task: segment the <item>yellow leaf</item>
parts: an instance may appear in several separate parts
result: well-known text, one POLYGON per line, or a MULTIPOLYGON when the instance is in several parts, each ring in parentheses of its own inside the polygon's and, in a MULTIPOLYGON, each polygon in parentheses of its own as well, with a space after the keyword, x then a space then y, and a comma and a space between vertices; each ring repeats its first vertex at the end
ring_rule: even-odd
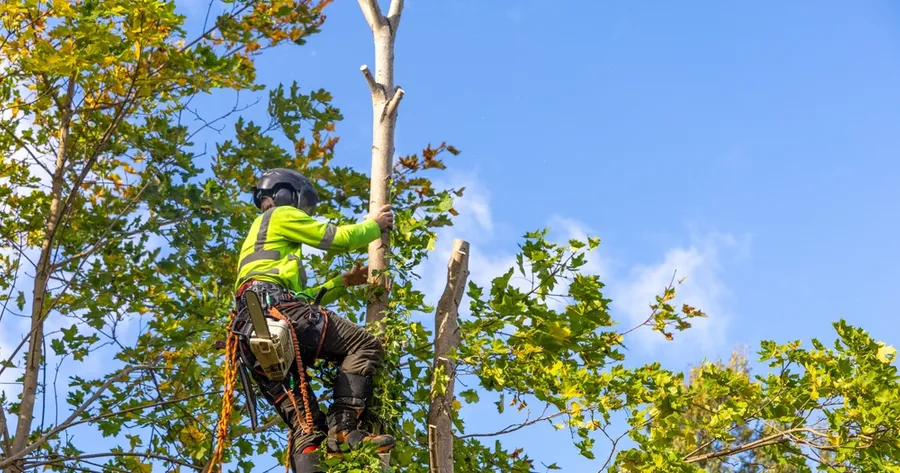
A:
POLYGON ((889 363, 893 361, 896 357, 897 350, 891 346, 885 346, 883 342, 880 342, 881 347, 877 353, 877 358, 881 361, 885 363, 889 363))
POLYGON ((558 339, 566 339, 571 333, 570 329, 561 325, 557 323, 551 323, 549 327, 549 332, 550 330, 551 335, 558 339))
POLYGON ((461 409, 461 403, 456 399, 454 399, 451 404, 454 411, 457 411, 461 409))
POLYGON ((180 433, 180 438, 182 442, 187 445, 194 445, 199 443, 203 441, 206 437, 205 433, 201 431, 194 425, 190 425, 182 429, 180 433))
POLYGON ((572 402, 570 410, 571 410, 571 414, 573 417, 577 417, 581 415, 582 409, 580 405, 576 402, 572 402))
POLYGON ((581 393, 576 386, 569 385, 564 391, 562 396, 566 399, 573 399, 581 397, 581 393))

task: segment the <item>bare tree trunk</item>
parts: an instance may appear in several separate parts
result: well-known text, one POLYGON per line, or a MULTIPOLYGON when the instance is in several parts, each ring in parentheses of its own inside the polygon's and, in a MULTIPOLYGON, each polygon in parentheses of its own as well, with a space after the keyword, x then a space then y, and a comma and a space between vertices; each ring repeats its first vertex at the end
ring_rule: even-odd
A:
MULTIPOLYGON (((33 290, 31 325, 31 334, 26 360, 21 403, 19 408, 17 426, 12 448, 8 455, 13 456, 25 448, 29 439, 35 405, 36 391, 42 355, 44 314, 44 305, 46 290, 52 267, 51 257, 54 237, 60 218, 63 181, 65 177, 65 164, 68 147, 72 102, 75 90, 75 79, 70 78, 63 108, 61 112, 61 121, 58 136, 59 143, 57 149, 52 187, 52 195, 45 234, 41 247, 41 252, 36 266, 33 290)), ((21 472, 21 462, 16 462, 5 471, 10 472, 21 472)))
MULTIPOLYGON (((372 167, 370 189, 370 210, 374 211, 391 202, 389 191, 389 182, 391 175, 397 107, 403 96, 403 90, 394 86, 394 44, 405 0, 391 0, 390 8, 386 18, 382 13, 377 0, 358 0, 366 20, 372 31, 375 45, 375 77, 364 64, 361 68, 370 89, 373 108, 373 128, 372 167)), ((384 317, 383 311, 387 308, 389 282, 380 272, 387 269, 387 254, 390 244, 389 234, 386 230, 380 240, 373 241, 369 246, 370 284, 375 288, 368 303, 366 319, 367 323, 376 323, 384 317)))
POLYGON ((447 282, 435 315, 435 357, 432 372, 437 373, 440 367, 449 378, 446 389, 442 394, 434 392, 434 381, 432 381, 432 390, 431 403, 428 415, 429 454, 431 473, 454 473, 453 459, 452 404, 454 397, 454 382, 456 371, 456 362, 450 358, 459 344, 458 321, 459 304, 464 294, 468 276, 469 243, 456 238, 448 265, 447 282))

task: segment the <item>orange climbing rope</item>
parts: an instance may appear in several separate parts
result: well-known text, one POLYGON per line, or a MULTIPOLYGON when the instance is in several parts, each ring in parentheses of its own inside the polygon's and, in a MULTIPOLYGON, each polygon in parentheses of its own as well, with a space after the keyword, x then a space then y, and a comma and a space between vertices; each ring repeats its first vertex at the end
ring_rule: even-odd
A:
POLYGON ((224 471, 222 467, 222 460, 224 449, 225 439, 232 414, 233 404, 233 394, 236 377, 237 347, 238 341, 237 337, 234 333, 230 333, 226 342, 226 356, 224 368, 224 391, 222 409, 219 421, 217 427, 216 440, 216 444, 210 464, 210 472, 217 466, 220 473, 224 471))

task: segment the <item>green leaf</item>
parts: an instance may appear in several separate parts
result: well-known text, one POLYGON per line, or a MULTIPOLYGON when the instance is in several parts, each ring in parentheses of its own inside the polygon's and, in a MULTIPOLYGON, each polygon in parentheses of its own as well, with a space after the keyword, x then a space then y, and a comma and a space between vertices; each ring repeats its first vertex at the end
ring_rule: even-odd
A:
POLYGON ((462 398, 469 404, 476 403, 480 400, 477 392, 473 389, 469 389, 459 393, 462 398))

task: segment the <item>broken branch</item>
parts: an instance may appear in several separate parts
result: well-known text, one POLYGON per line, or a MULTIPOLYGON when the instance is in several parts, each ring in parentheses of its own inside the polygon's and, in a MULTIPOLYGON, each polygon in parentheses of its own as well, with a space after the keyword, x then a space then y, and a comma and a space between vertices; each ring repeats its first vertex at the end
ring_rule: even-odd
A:
POLYGON ((387 104, 381 118, 381 122, 386 118, 393 116, 399 104, 403 97, 404 93, 403 88, 397 87, 393 96, 387 104))

